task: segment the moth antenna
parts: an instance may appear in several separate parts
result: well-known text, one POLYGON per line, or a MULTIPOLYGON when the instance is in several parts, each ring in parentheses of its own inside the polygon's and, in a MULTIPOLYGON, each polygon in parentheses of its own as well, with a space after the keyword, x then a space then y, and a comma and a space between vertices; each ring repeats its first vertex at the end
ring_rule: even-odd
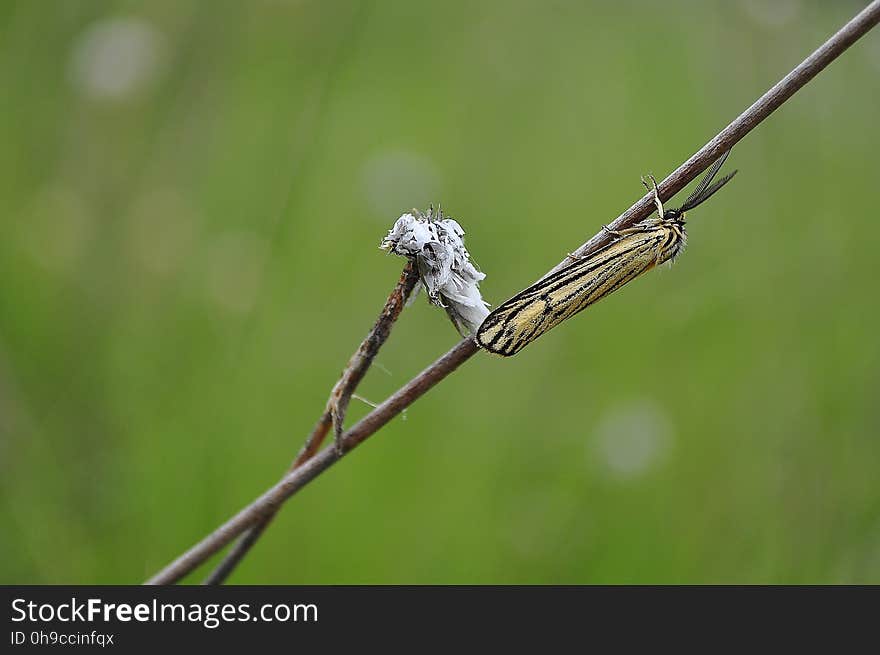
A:
POLYGON ((738 172, 735 171, 725 176, 713 184, 713 180, 717 175, 730 153, 729 149, 710 167, 696 188, 687 198, 684 203, 679 209, 680 213, 694 208, 704 202, 729 181, 738 172))
POLYGON ((683 205, 680 211, 683 212, 692 209, 706 201, 735 176, 739 170, 735 170, 726 175, 706 189, 702 193, 699 197, 690 200, 683 205))

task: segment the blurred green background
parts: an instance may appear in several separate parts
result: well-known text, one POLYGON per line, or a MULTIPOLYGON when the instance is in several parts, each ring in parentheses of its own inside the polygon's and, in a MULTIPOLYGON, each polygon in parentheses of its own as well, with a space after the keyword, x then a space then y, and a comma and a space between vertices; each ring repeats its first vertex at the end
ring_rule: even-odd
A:
MULTIPOLYGON (((376 248, 402 211, 438 202, 468 230, 467 244, 486 277, 483 295, 496 304, 534 280, 641 196, 640 173, 667 174, 852 16, 863 3, 754 0, 731 2, 353 2, 285 1, 11 2, 0 3, 0 204, 4 225, 0 256, 0 583, 132 583, 148 577, 275 482, 315 421, 339 372, 375 318, 403 263, 376 248)), ((742 171, 730 186, 690 217, 690 247, 676 265, 644 277, 507 361, 480 353, 352 455, 293 498, 232 579, 239 583, 880 583, 880 316, 877 287, 880 34, 879 29, 861 41, 736 147, 728 165, 742 171)), ((420 298, 404 315, 358 393, 378 402, 459 340, 445 316, 420 298)), ((355 401, 352 421, 369 410, 355 401)))

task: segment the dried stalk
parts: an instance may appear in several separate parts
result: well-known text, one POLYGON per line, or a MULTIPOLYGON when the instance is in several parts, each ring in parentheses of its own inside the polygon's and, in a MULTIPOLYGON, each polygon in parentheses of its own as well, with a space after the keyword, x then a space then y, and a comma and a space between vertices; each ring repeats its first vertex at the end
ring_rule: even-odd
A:
MULTIPOLYGON (((319 449, 332 425, 337 445, 341 444, 342 428, 350 399, 372 363, 379 350, 388 338, 392 328, 419 280, 418 274, 412 262, 407 262, 396 285, 388 297, 382 310, 373 327, 350 359, 340 378, 332 389, 324 411, 287 471, 292 472, 312 457, 319 449)), ((222 584, 258 539, 275 515, 275 510, 263 517, 244 534, 221 562, 202 583, 208 585, 222 584)))
MULTIPOLYGON (((278 483, 147 581, 148 584, 169 584, 177 581, 247 529, 275 513, 283 502, 357 446, 477 352, 478 347, 467 337, 414 378, 341 436, 339 448, 328 447, 291 472, 278 483)), ((880 22, 880 0, 874 0, 864 9, 671 174, 658 186, 661 199, 668 200, 692 181, 723 153, 732 147, 861 37, 880 22)), ((614 231, 629 227, 649 216, 653 209, 652 194, 646 194, 609 225, 614 231)), ((608 243, 609 237, 604 229, 573 253, 579 256, 588 255, 608 243)), ((553 270, 560 268, 570 260, 566 259, 553 270)))

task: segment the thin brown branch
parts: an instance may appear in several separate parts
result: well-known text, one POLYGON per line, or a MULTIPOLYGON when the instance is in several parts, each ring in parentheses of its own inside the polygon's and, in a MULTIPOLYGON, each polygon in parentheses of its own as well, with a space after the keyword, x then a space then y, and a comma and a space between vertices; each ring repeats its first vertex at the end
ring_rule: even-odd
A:
MULTIPOLYGON (((341 445, 342 428, 350 400, 357 387, 364 377, 378 352, 389 336, 394 324, 419 281, 419 277, 413 262, 407 262, 396 285, 386 300, 382 310, 374 325, 350 359, 340 378, 332 389, 323 413, 288 469, 288 474, 312 457, 319 449, 329 430, 333 425, 337 445, 341 445)), ((274 517, 275 511, 263 517, 244 534, 221 562, 202 583, 208 585, 222 584, 256 542, 274 517)))
MULTIPOLYGON (((328 447, 288 475, 208 536, 188 550, 149 580, 148 584, 167 584, 179 579, 262 518, 273 514, 282 503, 366 439, 477 352, 478 348, 470 338, 466 338, 376 408, 343 435, 340 449, 328 447)), ((665 200, 676 194, 707 168, 712 162, 746 135, 851 45, 880 21, 880 0, 875 0, 847 24, 662 182, 660 186, 660 197, 665 200)), ((647 217, 653 209, 650 195, 646 194, 611 224, 612 229, 620 229, 630 226, 647 217)), ((574 252, 580 256, 587 255, 606 244, 608 236, 602 231, 574 252)))
POLYGON ((295 470, 216 530, 150 579, 146 584, 171 584, 182 577, 262 518, 274 514, 285 500, 340 459, 384 425, 473 355, 478 349, 472 339, 466 338, 363 418, 342 436, 342 450, 329 446, 295 470))
MULTIPOLYGON (((802 62, 772 87, 705 145, 661 182, 658 189, 661 200, 666 201, 682 190, 722 154, 731 148, 853 44, 880 22, 880 1, 874 0, 802 62)), ((654 209, 653 193, 646 193, 643 197, 617 218, 609 227, 618 230, 631 226, 648 217, 654 209)), ((571 254, 579 256, 590 253, 610 242, 610 236, 604 229, 571 254)), ((572 262, 567 258, 550 271, 555 271, 572 262)))

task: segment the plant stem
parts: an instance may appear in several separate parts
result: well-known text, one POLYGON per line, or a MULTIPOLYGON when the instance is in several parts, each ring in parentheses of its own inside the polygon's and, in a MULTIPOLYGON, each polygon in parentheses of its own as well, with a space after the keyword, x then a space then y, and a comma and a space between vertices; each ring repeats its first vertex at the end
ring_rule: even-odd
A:
MULTIPOLYGON (((169 584, 177 581, 247 529, 274 515, 286 500, 361 443, 477 352, 478 348, 470 338, 465 338, 366 416, 340 437, 339 448, 328 447, 288 474, 278 483, 147 581, 148 584, 169 584)), ((880 0, 874 0, 835 34, 658 185, 661 200, 668 200, 692 181, 722 154, 731 148, 880 21, 880 0)), ((614 231, 629 227, 649 216, 654 207, 652 194, 646 194, 609 225, 614 231)), ((586 256, 608 243, 610 238, 604 229, 576 250, 574 256, 586 256)), ((552 270, 557 270, 571 261, 567 258, 552 270)), ((252 543, 258 535, 250 537, 252 543)))

